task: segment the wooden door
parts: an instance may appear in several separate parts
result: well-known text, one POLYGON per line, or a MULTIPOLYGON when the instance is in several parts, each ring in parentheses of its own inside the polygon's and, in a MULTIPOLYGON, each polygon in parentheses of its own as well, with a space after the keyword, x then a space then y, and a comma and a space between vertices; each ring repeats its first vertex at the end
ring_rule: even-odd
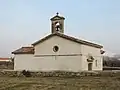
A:
POLYGON ((92 69, 92 63, 88 63, 88 71, 91 71, 92 69))

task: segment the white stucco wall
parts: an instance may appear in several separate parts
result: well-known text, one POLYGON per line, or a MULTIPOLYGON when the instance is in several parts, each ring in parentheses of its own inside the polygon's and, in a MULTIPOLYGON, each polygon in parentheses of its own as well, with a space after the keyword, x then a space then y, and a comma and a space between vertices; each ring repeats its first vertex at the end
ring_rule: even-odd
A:
POLYGON ((64 55, 69 54, 76 54, 81 53, 81 49, 80 45, 82 45, 75 42, 65 39, 62 38, 58 36, 54 36, 45 41, 41 43, 36 45, 35 48, 35 55, 41 55, 41 54, 43 55, 52 54, 52 55, 55 54, 53 55, 58 54, 66 54, 64 55), (56 53, 53 51, 53 47, 56 45, 59 46, 59 51, 56 53))
POLYGON ((88 64, 87 59, 87 55, 90 54, 94 57, 95 60, 93 62, 92 70, 102 70, 103 66, 102 55, 100 53, 100 48, 91 47, 86 45, 81 45, 81 51, 83 55, 82 56, 82 70, 88 70, 88 64), (96 59, 97 61, 97 66, 96 63, 96 59))
POLYGON ((69 40, 67 40, 57 36, 52 36, 54 37, 50 38, 47 40, 35 46, 35 54, 33 55, 27 54, 29 55, 24 54, 20 55, 21 54, 15 55, 15 70, 20 70, 24 69, 31 70, 43 71, 58 70, 65 70, 76 71, 80 71, 81 69, 81 56, 79 55, 78 54, 80 54, 81 48, 80 46, 81 44, 76 43, 69 40), (59 48, 58 52, 54 52, 53 49, 54 45, 55 46, 57 45, 59 48), (78 55, 73 56, 69 56, 74 54, 76 54, 78 55), (46 56, 46 55, 50 55, 50 56, 46 56), (67 56, 63 56, 62 55, 66 55, 67 56), (55 56, 56 55, 57 55, 59 56, 55 56), (53 56, 51 55, 54 55, 54 56, 53 56), (37 55, 39 56, 36 56, 37 55), (42 55, 44 56, 41 56, 42 55), (62 56, 60 56, 59 55, 60 55, 62 56))
MULTIPOLYGON (((88 70, 88 63, 85 55, 89 55, 87 54, 90 53, 94 56, 100 56, 100 49, 84 45, 82 45, 78 43, 68 40, 62 38, 57 36, 54 36, 50 38, 49 39, 44 41, 45 42, 40 43, 35 46, 35 54, 19 54, 15 55, 15 62, 14 69, 17 70, 24 70, 41 71, 47 71, 60 70, 75 71, 88 70), (57 45, 59 48, 58 52, 54 52, 53 50, 53 47, 57 45), (78 54, 81 54, 82 52, 83 56, 82 56, 78 54), (49 56, 46 56, 47 55, 49 56), (60 55, 62 56, 59 56, 60 55), (64 56, 65 55, 67 56, 64 56), (71 56, 72 55, 74 56, 71 56)), ((101 57, 94 57, 98 62, 97 68, 94 62, 93 63, 93 70, 102 70, 102 64, 101 57)))
POLYGON ((67 57, 62 57, 56 56, 58 57, 52 56, 50 57, 36 57, 34 63, 35 64, 36 64, 34 68, 33 66, 34 70, 47 71, 59 70, 66 71, 80 71, 81 69, 81 64, 80 57, 72 57, 74 56, 70 57, 71 56, 67 57))
POLYGON ((33 64, 33 54, 17 54, 15 55, 14 64, 14 70, 27 70, 32 69, 33 65, 32 62, 33 64))
POLYGON ((64 61, 65 57, 57 57, 53 56, 49 57, 33 57, 33 55, 25 54, 17 54, 19 55, 15 55, 14 66, 14 70, 20 71, 23 70, 39 71, 49 71, 58 70, 62 70, 69 71, 67 70, 72 71, 80 71, 81 67, 80 63, 81 64, 80 58, 79 56, 77 57, 72 57, 74 56, 70 57, 70 56, 65 58, 67 59, 65 60, 64 61))
POLYGON ((62 38, 58 36, 54 36, 45 41, 35 46, 35 56, 38 55, 67 55, 65 56, 51 56, 35 57, 35 60, 40 61, 40 70, 64 70, 79 71, 81 70, 81 57, 80 55, 76 56, 69 56, 75 54, 80 54, 81 52, 81 48, 80 46, 81 44, 76 43, 72 41, 65 39, 62 38), (53 49, 54 46, 58 46, 59 48, 58 52, 54 52, 53 49))

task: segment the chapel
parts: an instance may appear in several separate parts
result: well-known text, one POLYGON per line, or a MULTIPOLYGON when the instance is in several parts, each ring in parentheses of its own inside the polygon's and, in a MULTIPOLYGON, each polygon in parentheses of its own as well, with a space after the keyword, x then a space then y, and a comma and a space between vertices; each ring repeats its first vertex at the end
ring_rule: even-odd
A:
POLYGON ((103 62, 102 58, 104 53, 103 49, 102 51, 103 46, 98 44, 94 43, 70 36, 65 34, 64 31, 64 23, 65 19, 64 17, 59 15, 59 13, 58 12, 55 16, 50 19, 51 21, 51 33, 48 35, 31 44, 31 46, 29 47, 21 47, 11 53, 14 54, 14 70, 19 71, 23 70, 36 71, 71 71, 75 72, 84 71, 89 71, 93 70, 93 71, 97 70, 102 70, 103 68, 103 62))

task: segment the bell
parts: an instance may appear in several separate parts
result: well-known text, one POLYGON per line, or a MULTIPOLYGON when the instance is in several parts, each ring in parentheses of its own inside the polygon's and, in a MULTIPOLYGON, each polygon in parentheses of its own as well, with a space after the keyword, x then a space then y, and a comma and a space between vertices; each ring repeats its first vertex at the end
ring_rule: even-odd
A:
POLYGON ((58 22, 54 25, 59 26, 60 26, 60 23, 58 22))
POLYGON ((59 31, 60 30, 60 26, 56 26, 56 31, 59 31))
POLYGON ((60 24, 61 23, 57 22, 55 24, 56 31, 59 31, 60 29, 60 24))

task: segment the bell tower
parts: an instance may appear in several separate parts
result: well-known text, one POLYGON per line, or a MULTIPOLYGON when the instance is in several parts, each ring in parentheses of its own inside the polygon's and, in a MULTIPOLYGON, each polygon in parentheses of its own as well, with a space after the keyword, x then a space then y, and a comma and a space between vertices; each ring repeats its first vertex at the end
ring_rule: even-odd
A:
POLYGON ((64 22, 65 18, 61 16, 59 16, 59 13, 55 13, 57 14, 49 20, 51 20, 51 33, 64 33, 64 22))

